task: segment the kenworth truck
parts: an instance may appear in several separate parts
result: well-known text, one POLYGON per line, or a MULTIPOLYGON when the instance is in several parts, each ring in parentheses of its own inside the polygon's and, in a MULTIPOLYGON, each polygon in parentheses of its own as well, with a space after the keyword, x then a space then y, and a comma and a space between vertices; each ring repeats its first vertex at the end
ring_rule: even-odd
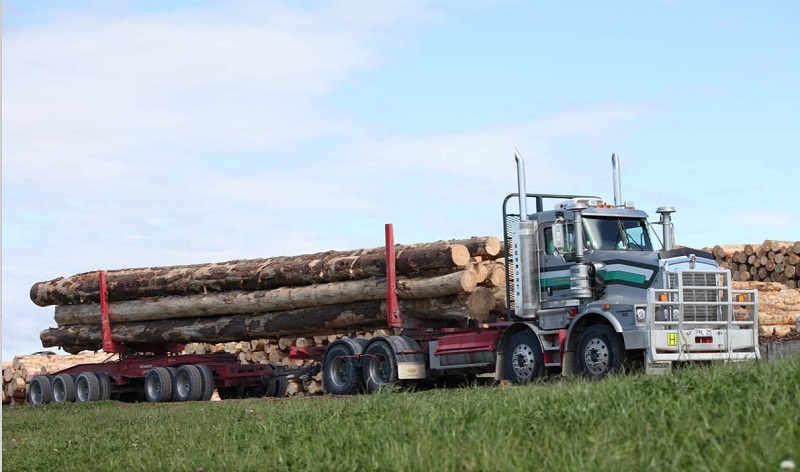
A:
POLYGON ((507 270, 507 311, 505 319, 475 327, 448 328, 432 327, 399 312, 393 290, 393 268, 389 266, 393 237, 387 224, 387 262, 389 325, 402 329, 400 336, 377 337, 370 340, 342 339, 327 347, 322 367, 325 390, 335 394, 352 394, 363 387, 370 392, 388 384, 408 384, 451 374, 476 374, 524 384, 548 374, 581 375, 595 379, 619 370, 629 358, 639 360, 649 374, 668 371, 674 362, 746 360, 758 358, 757 291, 733 290, 730 271, 719 268, 711 253, 675 246, 672 219, 673 207, 659 207, 662 249, 654 249, 647 214, 621 199, 619 161, 616 153, 612 156, 614 204, 606 203, 598 197, 525 193, 524 160, 515 152, 519 192, 505 197, 503 215, 507 270), (545 201, 555 202, 551 209, 545 209, 545 201), (528 204, 535 204, 535 212, 528 213, 528 204))
POLYGON ((654 248, 647 214, 621 199, 618 157, 613 155, 614 204, 606 203, 598 197, 525 193, 524 160, 515 152, 519 192, 507 196, 502 204, 507 273, 506 294, 507 310, 488 323, 466 325, 419 319, 399 310, 396 287, 393 225, 386 224, 386 287, 387 324, 401 334, 362 339, 342 338, 325 347, 293 348, 292 357, 312 361, 308 367, 293 369, 268 364, 240 365, 236 356, 223 354, 185 355, 180 345, 130 346, 117 343, 111 335, 104 271, 99 273, 102 344, 105 352, 120 354, 119 361, 74 366, 52 375, 37 375, 28 384, 27 401, 34 404, 131 398, 154 402, 208 400, 215 388, 222 398, 284 395, 288 378, 307 379, 321 371, 325 391, 337 395, 372 392, 389 385, 406 386, 453 376, 479 376, 525 384, 546 375, 580 375, 598 379, 621 369, 628 359, 640 361, 648 373, 667 372, 675 362, 747 360, 758 358, 757 291, 733 290, 730 271, 719 268, 709 252, 675 246, 671 207, 658 208, 662 230, 660 251, 654 248), (535 205, 535 212, 528 213, 528 203, 535 205), (545 202, 554 202, 551 209, 545 209, 545 202))

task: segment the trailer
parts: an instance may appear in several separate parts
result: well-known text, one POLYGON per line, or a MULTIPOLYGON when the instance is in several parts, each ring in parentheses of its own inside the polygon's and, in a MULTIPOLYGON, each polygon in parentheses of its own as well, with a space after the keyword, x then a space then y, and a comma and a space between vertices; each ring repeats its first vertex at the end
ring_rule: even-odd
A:
MULTIPOLYGON (((51 403, 102 401, 112 399, 132 401, 164 402, 173 401, 203 401, 211 399, 216 388, 220 399, 260 397, 284 397, 289 379, 296 378, 307 380, 320 371, 319 362, 313 362, 307 367, 291 369, 284 366, 269 364, 241 364, 237 356, 230 354, 181 354, 184 345, 168 343, 163 345, 143 344, 125 344, 115 341, 112 336, 107 301, 106 273, 99 271, 102 344, 103 352, 120 355, 118 360, 101 363, 76 365, 53 374, 34 376, 27 385, 26 402, 35 405, 51 403)), ((312 347, 304 348, 292 347, 291 358, 310 360, 321 358, 322 349, 312 347)))

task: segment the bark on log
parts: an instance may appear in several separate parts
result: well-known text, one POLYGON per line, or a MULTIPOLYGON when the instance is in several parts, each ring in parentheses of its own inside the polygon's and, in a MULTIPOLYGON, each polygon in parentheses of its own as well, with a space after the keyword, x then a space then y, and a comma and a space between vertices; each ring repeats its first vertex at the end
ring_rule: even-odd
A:
MULTIPOLYGON (((376 248, 344 252, 333 251, 289 257, 285 256, 265 259, 238 260, 219 263, 115 270, 107 272, 108 301, 129 300, 157 296, 201 294, 212 292, 267 290, 279 287, 306 285, 385 276, 385 248, 376 248)), ((440 275, 468 265, 470 261, 469 251, 465 245, 439 242, 396 247, 396 269, 398 274, 407 276, 440 275)), ((97 272, 88 272, 34 284, 30 291, 31 300, 39 306, 58 305, 99 301, 99 282, 97 272)))
MULTIPOLYGON (((279 311, 319 306, 342 304, 370 300, 383 300, 387 294, 385 280, 367 280, 340 282, 300 287, 282 287, 271 290, 246 292, 238 291, 197 295, 159 297, 109 303, 109 317, 112 322, 128 322, 183 318, 217 316, 247 313, 279 311)), ((437 298, 467 292, 474 292, 477 286, 472 272, 467 269, 438 277, 397 280, 397 298, 404 299, 437 298)), ((100 323, 100 309, 98 304, 59 305, 55 309, 55 322, 60 326, 100 323)))
MULTIPOLYGON (((275 312, 194 319, 187 318, 112 324, 112 336, 117 341, 130 344, 193 343, 199 342, 212 343, 280 336, 309 336, 382 327, 386 326, 386 314, 385 303, 381 301, 363 301, 342 305, 331 305, 275 312)), ((407 315, 425 319, 439 319, 458 325, 469 319, 485 320, 494 306, 494 297, 489 289, 480 286, 473 294, 464 293, 436 299, 404 300, 400 301, 400 309, 407 315), (491 299, 491 304, 485 300, 491 299)), ((60 346, 67 352, 86 349, 99 349, 101 341, 100 324, 66 326, 44 330, 39 336, 44 347, 60 346)))

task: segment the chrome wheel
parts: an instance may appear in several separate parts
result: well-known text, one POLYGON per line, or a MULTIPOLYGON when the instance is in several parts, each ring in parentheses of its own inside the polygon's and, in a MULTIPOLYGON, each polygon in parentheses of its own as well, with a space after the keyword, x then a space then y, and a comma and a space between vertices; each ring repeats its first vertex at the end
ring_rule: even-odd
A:
POLYGON ((512 351, 512 367, 518 379, 530 379, 536 367, 536 358, 533 350, 528 344, 520 344, 512 351))
POLYGON ((584 359, 587 369, 593 374, 599 375, 608 371, 609 367, 609 347, 601 338, 597 337, 589 340, 584 351, 584 359))

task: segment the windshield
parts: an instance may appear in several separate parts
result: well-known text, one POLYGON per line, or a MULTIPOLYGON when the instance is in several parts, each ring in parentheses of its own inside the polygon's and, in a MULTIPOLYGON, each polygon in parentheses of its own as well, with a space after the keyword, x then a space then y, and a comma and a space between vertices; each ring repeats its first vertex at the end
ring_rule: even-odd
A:
POLYGON ((647 229, 646 221, 642 219, 620 218, 600 218, 584 217, 584 222, 586 245, 586 249, 611 250, 629 250, 652 251, 652 246, 647 229))

